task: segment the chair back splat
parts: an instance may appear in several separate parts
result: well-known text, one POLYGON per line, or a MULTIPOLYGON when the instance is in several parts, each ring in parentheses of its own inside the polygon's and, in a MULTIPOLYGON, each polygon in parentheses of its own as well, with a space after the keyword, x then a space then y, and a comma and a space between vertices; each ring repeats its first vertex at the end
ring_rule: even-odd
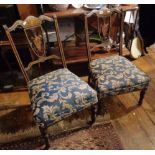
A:
POLYGON ((56 16, 55 14, 52 18, 42 15, 38 17, 39 18, 33 16, 29 16, 24 20, 18 20, 10 27, 9 28, 5 25, 3 26, 6 32, 6 34, 8 38, 14 53, 26 81, 26 82, 30 81, 30 76, 29 78, 28 71, 33 67, 31 66, 38 64, 40 67, 40 63, 44 62, 51 59, 56 59, 61 60, 63 67, 67 68, 66 67, 65 57, 64 54, 61 41, 60 39, 58 23, 56 16), (22 29, 29 45, 30 53, 32 57, 33 57, 31 63, 30 61, 26 67, 25 67, 19 54, 19 52, 16 47, 15 43, 12 36, 12 31, 16 31, 18 28, 22 29), (47 49, 46 42, 48 41, 48 37, 47 33, 43 27, 43 24, 46 22, 50 22, 52 26, 53 23, 54 25, 55 31, 58 44, 59 47, 60 57, 57 55, 48 55, 47 53, 47 49))
POLYGON ((92 59, 92 53, 94 53, 98 51, 101 51, 102 53, 107 52, 105 53, 110 52, 110 50, 114 49, 118 51, 119 46, 120 42, 120 30, 119 28, 115 28, 115 33, 111 32, 113 31, 113 26, 112 28, 113 22, 113 15, 115 19, 117 17, 120 21, 120 12, 114 9, 107 9, 103 10, 94 10, 87 14, 85 14, 85 27, 86 45, 89 64, 92 59), (92 23, 95 21, 96 21, 96 25, 92 23), (89 23, 92 22, 91 24, 89 23))

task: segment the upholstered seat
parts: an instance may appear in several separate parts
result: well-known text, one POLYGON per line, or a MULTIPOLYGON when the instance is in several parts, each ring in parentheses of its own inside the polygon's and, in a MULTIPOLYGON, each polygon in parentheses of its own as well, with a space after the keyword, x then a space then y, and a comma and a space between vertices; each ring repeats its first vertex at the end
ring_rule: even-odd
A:
POLYGON ((80 111, 96 103, 97 103, 97 95, 96 91, 91 88, 87 83, 81 80, 67 69, 59 69, 34 79, 33 80, 28 82, 28 86, 30 97, 32 104, 33 113, 35 118, 36 122, 43 126, 47 127, 56 122, 72 114, 73 113, 80 111))
POLYGON ((97 59, 90 62, 90 70, 92 81, 96 81, 95 82, 94 84, 96 89, 100 96, 101 97, 111 96, 127 92, 131 92, 137 90, 141 90, 145 88, 149 83, 150 79, 146 74, 139 69, 133 64, 130 61, 123 57, 118 55, 116 56, 109 56, 111 57, 97 59))

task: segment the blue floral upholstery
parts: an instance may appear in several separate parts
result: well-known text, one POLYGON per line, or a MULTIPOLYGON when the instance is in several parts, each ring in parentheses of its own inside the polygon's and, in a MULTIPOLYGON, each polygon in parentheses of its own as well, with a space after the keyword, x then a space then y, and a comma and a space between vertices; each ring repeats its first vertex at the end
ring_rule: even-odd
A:
POLYGON ((54 71, 34 79, 28 83, 28 85, 29 93, 32 105, 33 114, 36 121, 38 123, 42 126, 47 127, 56 122, 61 120, 66 117, 71 115, 72 114, 80 111, 98 102, 96 91, 91 88, 88 84, 72 73, 67 69, 59 69, 54 71))
POLYGON ((96 89, 99 94, 99 97, 103 97, 115 95, 123 93, 132 92, 130 91, 140 90, 144 88, 149 84, 150 78, 143 72, 139 69, 127 59, 121 56, 115 55, 117 56, 111 56, 106 58, 102 58, 91 61, 90 66, 91 77, 94 83, 96 89))

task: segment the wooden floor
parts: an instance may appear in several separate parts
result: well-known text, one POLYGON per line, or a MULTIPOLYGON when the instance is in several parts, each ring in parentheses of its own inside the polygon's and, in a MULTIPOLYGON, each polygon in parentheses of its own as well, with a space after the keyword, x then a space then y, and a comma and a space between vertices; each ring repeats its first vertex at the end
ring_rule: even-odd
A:
MULTIPOLYGON (((142 106, 137 106, 137 105, 139 94, 139 92, 122 95, 115 97, 109 98, 107 102, 108 104, 108 110, 110 114, 110 118, 116 129, 118 134, 120 135, 122 141, 125 148, 126 149, 155 149, 155 49, 154 51, 150 51, 148 55, 142 57, 137 60, 133 61, 133 63, 134 63, 151 77, 151 81, 142 106)), ((1 93, 0 96, 0 105, 1 109, 2 107, 1 103, 8 105, 17 106, 27 105, 30 104, 30 103, 27 92, 18 92, 16 93, 9 93, 5 94, 1 93)))
POLYGON ((113 120, 113 123, 116 128, 116 129, 119 134, 126 149, 155 149, 155 50, 153 51, 149 51, 151 52, 147 55, 138 59, 138 60, 134 61, 135 64, 150 76, 151 80, 150 84, 143 103, 142 106, 138 107, 137 104, 138 99, 139 95, 138 93, 132 93, 124 95, 122 95, 112 99, 113 101, 109 106, 110 116, 111 114, 111 120, 113 120))

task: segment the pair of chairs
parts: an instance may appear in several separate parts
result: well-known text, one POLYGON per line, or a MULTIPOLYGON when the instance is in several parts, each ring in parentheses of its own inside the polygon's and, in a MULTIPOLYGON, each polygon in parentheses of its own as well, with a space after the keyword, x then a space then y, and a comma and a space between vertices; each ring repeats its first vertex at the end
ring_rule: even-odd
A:
POLYGON ((39 127, 41 134, 44 139, 45 143, 45 149, 49 149, 50 145, 47 132, 47 128, 52 125, 75 113, 79 112, 86 108, 91 108, 91 121, 88 123, 91 124, 95 122, 96 112, 96 103, 101 99, 106 96, 110 96, 133 91, 138 90, 142 90, 140 97, 139 104, 141 104, 144 97, 145 92, 149 83, 149 79, 147 75, 141 71, 135 66, 125 58, 120 56, 110 56, 110 57, 93 60, 91 60, 91 52, 89 49, 89 39, 88 30, 86 27, 86 40, 89 62, 90 78, 93 83, 95 90, 89 86, 89 85, 67 69, 65 61, 65 57, 62 45, 59 34, 59 29, 57 19, 55 15, 51 18, 42 15, 38 18, 31 16, 27 17, 24 21, 19 20, 14 23, 11 27, 4 26, 6 33, 23 74, 27 83, 34 118, 39 127), (25 67, 23 63, 12 38, 11 33, 13 31, 19 27, 23 29, 31 49, 31 53, 37 57, 25 67), (47 22, 54 23, 59 48, 60 56, 51 55, 47 55, 46 47, 46 43, 43 37, 47 36, 42 25, 45 21, 47 22), (27 72, 35 65, 46 61, 53 59, 60 59, 64 68, 58 69, 38 77, 31 80, 27 72))

